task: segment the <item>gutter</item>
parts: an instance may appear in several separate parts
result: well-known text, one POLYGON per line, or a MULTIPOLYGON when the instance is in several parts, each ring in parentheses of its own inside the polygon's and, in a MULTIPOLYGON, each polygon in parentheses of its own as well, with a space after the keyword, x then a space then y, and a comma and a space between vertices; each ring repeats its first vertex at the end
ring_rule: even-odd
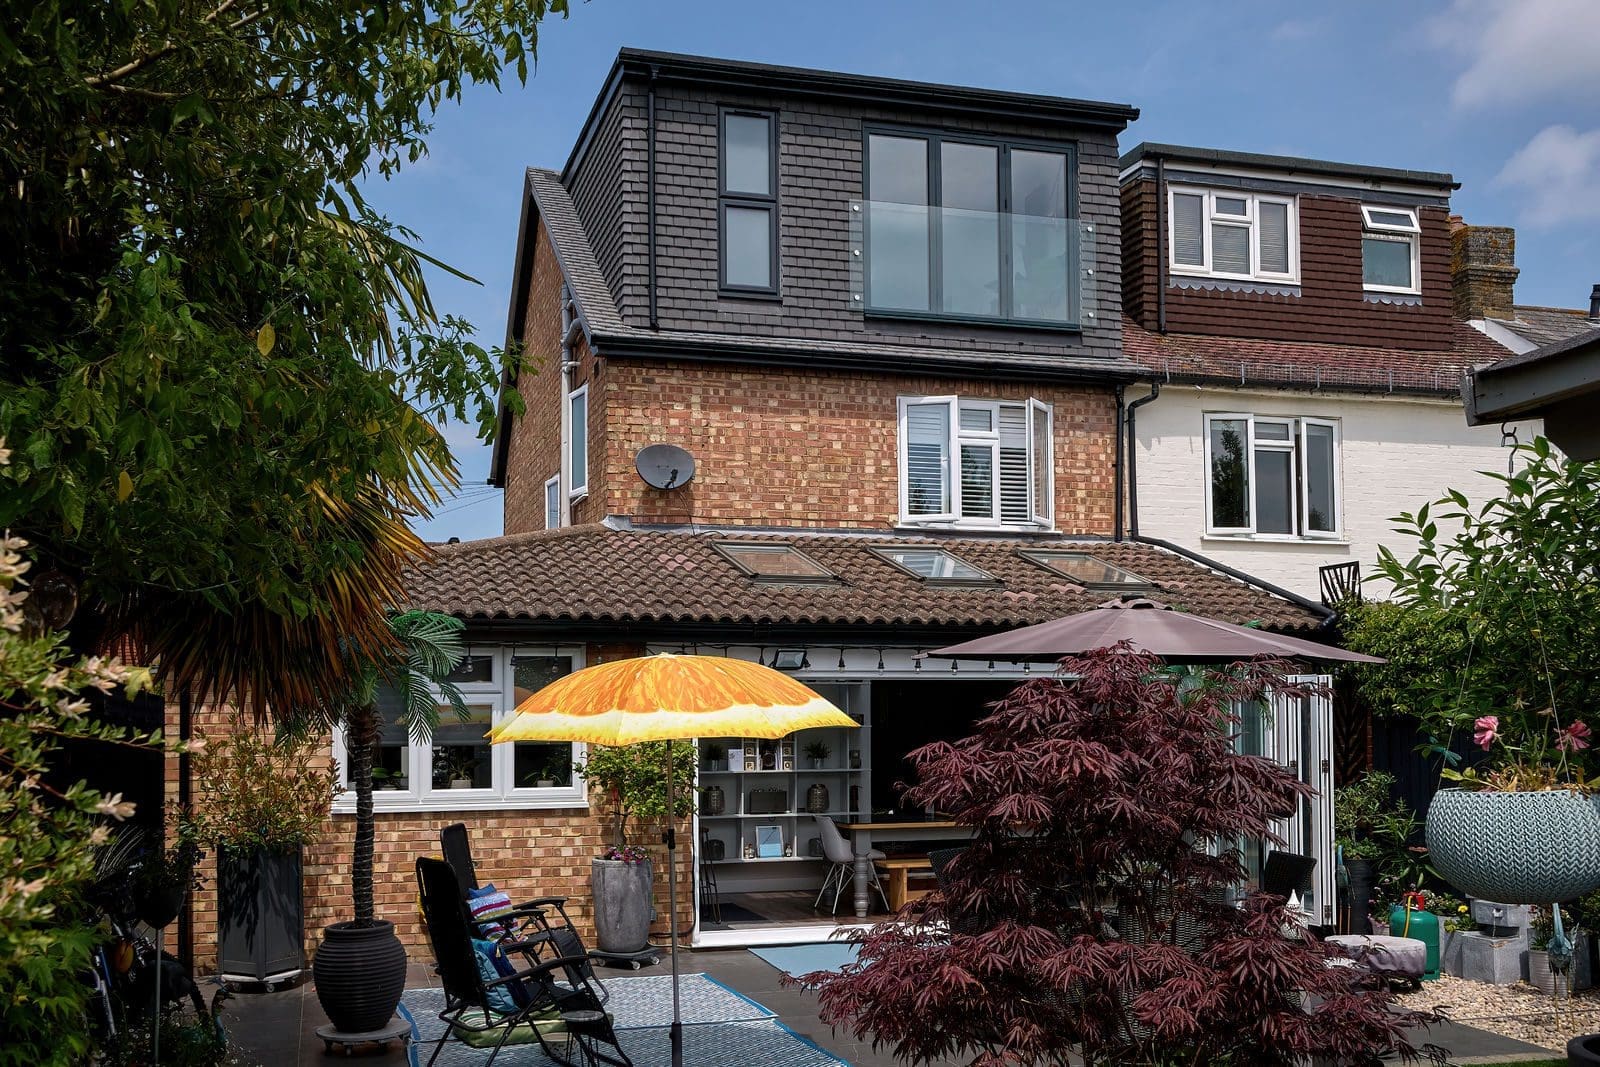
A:
POLYGON ((1114 449, 1113 473, 1114 493, 1113 540, 1120 543, 1123 539, 1124 513, 1124 445, 1123 428, 1126 408, 1125 403, 1125 385, 1119 382, 1115 388, 1115 401, 1116 405, 1114 434, 1115 438, 1114 449))
POLYGON ((1322 620, 1321 629, 1328 629, 1336 616, 1336 612, 1319 601, 1315 601, 1166 540, 1134 534, 1130 539, 1135 542, 1157 547, 1181 556, 1191 561, 1282 598, 1319 616, 1322 620))

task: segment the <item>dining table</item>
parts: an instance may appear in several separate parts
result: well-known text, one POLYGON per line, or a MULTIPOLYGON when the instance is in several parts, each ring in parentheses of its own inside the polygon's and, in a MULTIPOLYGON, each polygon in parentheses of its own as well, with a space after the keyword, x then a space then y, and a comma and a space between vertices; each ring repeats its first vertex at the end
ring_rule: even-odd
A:
POLYGON ((841 829, 849 833, 854 857, 853 885, 855 914, 860 918, 867 917, 870 905, 871 865, 870 854, 876 842, 891 840, 938 840, 962 841, 972 838, 974 827, 946 819, 908 819, 903 816, 886 815, 839 823, 841 829))

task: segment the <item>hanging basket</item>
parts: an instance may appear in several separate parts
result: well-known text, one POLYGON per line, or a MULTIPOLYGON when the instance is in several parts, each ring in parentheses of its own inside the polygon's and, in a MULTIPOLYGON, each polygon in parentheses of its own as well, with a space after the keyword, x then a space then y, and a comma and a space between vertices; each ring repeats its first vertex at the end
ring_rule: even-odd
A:
POLYGON ((1426 837, 1431 862, 1444 878, 1469 897, 1509 904, 1545 904, 1572 899, 1600 888, 1600 811, 1593 800, 1565 790, 1534 792, 1501 792, 1448 789, 1436 793, 1427 812, 1426 837))

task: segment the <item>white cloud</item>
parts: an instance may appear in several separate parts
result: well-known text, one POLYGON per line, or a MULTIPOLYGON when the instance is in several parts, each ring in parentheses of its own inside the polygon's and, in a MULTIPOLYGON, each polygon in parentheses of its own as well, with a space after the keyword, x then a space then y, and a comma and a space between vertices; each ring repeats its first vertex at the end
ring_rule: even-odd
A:
POLYGON ((1600 63, 1596 62, 1596 42, 1600 40, 1600 4, 1593 0, 1454 0, 1448 10, 1429 23, 1434 41, 1456 52, 1467 64, 1453 85, 1452 100, 1457 107, 1466 109, 1512 105, 1563 96, 1587 103, 1600 91, 1600 63))
POLYGON ((1331 18, 1327 16, 1313 18, 1296 18, 1287 20, 1273 27, 1269 35, 1273 41, 1283 43, 1296 42, 1317 38, 1331 29, 1331 18))
POLYGON ((1552 125, 1540 131, 1524 146, 1511 156, 1494 180, 1495 186, 1516 189, 1521 199, 1520 220, 1534 227, 1552 227, 1582 221, 1600 221, 1600 129, 1582 132, 1565 125, 1552 125))

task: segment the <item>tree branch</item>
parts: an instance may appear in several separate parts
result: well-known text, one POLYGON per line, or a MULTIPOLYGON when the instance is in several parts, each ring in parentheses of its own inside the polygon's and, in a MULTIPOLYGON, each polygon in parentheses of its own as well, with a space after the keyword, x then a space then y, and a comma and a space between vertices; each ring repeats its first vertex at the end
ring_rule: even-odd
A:
MULTIPOLYGON (((176 42, 169 40, 159 48, 110 71, 85 78, 85 85, 92 88, 109 87, 154 62, 176 51, 179 46, 176 42)), ((210 25, 237 5, 238 0, 224 0, 219 6, 201 20, 202 25, 210 25)), ((231 31, 241 28, 265 13, 265 7, 238 19, 226 27, 231 31)))

